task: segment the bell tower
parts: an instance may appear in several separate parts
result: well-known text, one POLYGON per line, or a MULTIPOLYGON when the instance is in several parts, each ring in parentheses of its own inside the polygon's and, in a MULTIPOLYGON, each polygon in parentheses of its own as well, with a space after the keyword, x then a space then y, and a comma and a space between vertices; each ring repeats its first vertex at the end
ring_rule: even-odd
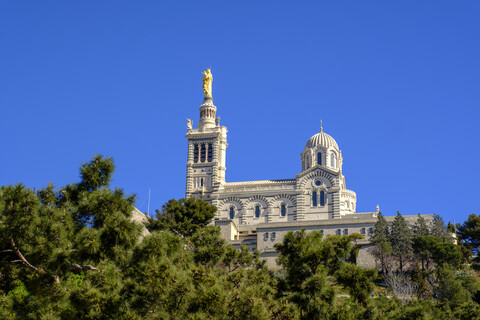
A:
POLYGON ((200 107, 200 118, 197 128, 193 128, 193 124, 191 120, 187 118, 187 132, 186 137, 188 141, 187 173, 186 178, 186 198, 194 197, 208 200, 211 193, 219 189, 225 181, 227 137, 227 128, 220 125, 220 118, 215 117, 217 109, 213 103, 213 98, 211 92, 211 86, 212 76, 209 68, 204 73, 203 82, 204 96, 203 103, 200 107))

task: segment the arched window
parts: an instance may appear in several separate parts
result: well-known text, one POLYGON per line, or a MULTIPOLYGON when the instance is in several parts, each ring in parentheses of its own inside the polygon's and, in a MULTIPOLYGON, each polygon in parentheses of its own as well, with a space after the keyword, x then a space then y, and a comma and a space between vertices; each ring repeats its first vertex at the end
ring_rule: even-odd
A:
POLYGON ((197 163, 198 162, 199 150, 198 144, 195 144, 194 147, 194 163, 197 163))
POLYGON ((213 147, 212 143, 209 143, 208 146, 208 162, 212 162, 213 154, 213 147))
POLYGON ((205 162, 206 158, 206 148, 205 143, 202 143, 201 146, 201 162, 205 162))
POLYGON ((316 207, 317 205, 317 193, 318 192, 314 191, 312 193, 312 206, 316 207))
POLYGON ((234 219, 235 215, 235 210, 234 206, 231 206, 229 209, 229 215, 230 219, 234 219))
POLYGON ((200 182, 202 188, 204 185, 204 180, 205 179, 201 178, 201 184, 200 182))
POLYGON ((322 154, 323 153, 319 152, 317 154, 317 163, 318 165, 322 165, 322 154))
POLYGON ((256 205, 255 208, 255 217, 258 218, 260 217, 260 205, 256 205))
POLYGON ((336 158, 334 154, 332 153, 330 156, 330 166, 334 168, 336 167, 336 158))
POLYGON ((287 209, 285 204, 283 202, 281 205, 281 215, 282 217, 286 216, 286 210, 287 212, 286 208, 287 209))
POLYGON ((320 206, 325 206, 325 193, 326 192, 322 191, 320 193, 320 206))

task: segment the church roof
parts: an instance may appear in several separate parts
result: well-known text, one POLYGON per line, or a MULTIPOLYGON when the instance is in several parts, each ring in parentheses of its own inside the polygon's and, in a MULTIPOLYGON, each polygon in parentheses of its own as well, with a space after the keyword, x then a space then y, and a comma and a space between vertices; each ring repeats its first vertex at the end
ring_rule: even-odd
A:
POLYGON ((321 131, 313 136, 309 139, 306 145, 306 148, 313 148, 319 146, 326 148, 335 147, 338 151, 339 149, 337 143, 331 136, 323 132, 322 128, 321 131))
POLYGON ((267 185, 276 185, 288 183, 296 183, 296 179, 284 179, 280 180, 262 180, 252 181, 232 182, 228 182, 223 185, 226 187, 235 187, 246 186, 267 185))

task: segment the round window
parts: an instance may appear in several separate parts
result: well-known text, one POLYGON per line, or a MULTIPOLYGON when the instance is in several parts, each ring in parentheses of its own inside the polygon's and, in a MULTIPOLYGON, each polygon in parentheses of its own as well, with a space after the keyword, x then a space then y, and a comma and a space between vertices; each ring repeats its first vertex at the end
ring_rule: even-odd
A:
POLYGON ((315 180, 315 185, 318 186, 319 186, 323 183, 319 180, 317 180, 316 182, 315 180))

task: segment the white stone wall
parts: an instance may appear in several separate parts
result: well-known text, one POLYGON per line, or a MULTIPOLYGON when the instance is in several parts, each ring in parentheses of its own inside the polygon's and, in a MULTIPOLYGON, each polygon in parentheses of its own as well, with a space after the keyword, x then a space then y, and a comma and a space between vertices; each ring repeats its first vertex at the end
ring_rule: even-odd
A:
MULTIPOLYGON (((370 251, 371 246, 369 240, 376 222, 377 221, 376 212, 356 214, 356 218, 351 217, 338 220, 310 221, 298 221, 279 223, 267 223, 255 225, 238 226, 238 240, 230 241, 234 246, 239 247, 242 243, 248 245, 252 250, 257 249, 260 253, 262 258, 266 260, 269 267, 276 268, 276 258, 278 254, 275 249, 275 244, 283 242, 285 235, 289 232, 298 232, 304 228, 308 232, 315 230, 321 232, 324 236, 333 235, 349 235, 354 233, 358 233, 364 236, 364 240, 357 240, 357 244, 361 245, 357 258, 357 264, 364 267, 376 267, 376 262, 370 251)), ((407 222, 412 227, 416 221, 417 216, 403 216, 407 222)), ((228 219, 221 222, 223 228, 228 228, 228 223, 234 224, 228 219)), ((433 215, 423 215, 427 222, 433 221, 433 215)), ((392 222, 395 217, 386 217, 388 223, 392 222)), ((217 222, 217 225, 221 224, 217 222)))

